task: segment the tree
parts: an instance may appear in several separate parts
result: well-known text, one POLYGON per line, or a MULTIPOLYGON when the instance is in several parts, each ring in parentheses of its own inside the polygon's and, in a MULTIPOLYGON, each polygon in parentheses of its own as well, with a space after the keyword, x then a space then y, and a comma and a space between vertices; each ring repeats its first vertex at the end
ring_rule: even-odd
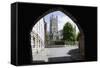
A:
POLYGON ((77 37, 77 39, 75 40, 79 41, 80 36, 80 32, 78 32, 77 37))
POLYGON ((63 40, 68 41, 75 41, 76 39, 76 32, 75 28, 73 28, 72 24, 69 22, 68 22, 64 25, 63 30, 63 40))

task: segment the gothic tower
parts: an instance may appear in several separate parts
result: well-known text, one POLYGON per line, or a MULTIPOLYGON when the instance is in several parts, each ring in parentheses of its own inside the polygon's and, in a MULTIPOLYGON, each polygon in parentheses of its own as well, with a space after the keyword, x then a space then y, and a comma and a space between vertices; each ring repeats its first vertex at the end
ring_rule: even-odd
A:
POLYGON ((55 41, 57 40, 58 30, 58 20, 57 16, 52 15, 50 18, 50 40, 55 41))

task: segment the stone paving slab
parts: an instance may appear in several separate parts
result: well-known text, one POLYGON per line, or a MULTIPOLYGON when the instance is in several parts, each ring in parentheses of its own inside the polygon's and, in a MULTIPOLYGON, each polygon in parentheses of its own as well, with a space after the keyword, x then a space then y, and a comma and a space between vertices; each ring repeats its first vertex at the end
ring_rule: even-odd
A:
POLYGON ((48 52, 48 56, 49 58, 54 57, 59 57, 70 56, 72 56, 68 54, 69 51, 73 49, 77 49, 79 47, 77 46, 70 46, 66 47, 56 48, 47 48, 48 52))
POLYGON ((46 61, 44 62, 52 61, 56 61, 57 60, 58 61, 59 58, 59 62, 60 61, 65 61, 63 60, 70 61, 68 60, 72 61, 73 59, 77 59, 81 56, 79 56, 79 51, 77 51, 78 47, 79 46, 67 46, 67 47, 53 48, 45 48, 42 50, 37 54, 35 54, 33 59, 35 59, 32 61, 46 61), (57 58, 58 58, 58 59, 57 59, 57 58))

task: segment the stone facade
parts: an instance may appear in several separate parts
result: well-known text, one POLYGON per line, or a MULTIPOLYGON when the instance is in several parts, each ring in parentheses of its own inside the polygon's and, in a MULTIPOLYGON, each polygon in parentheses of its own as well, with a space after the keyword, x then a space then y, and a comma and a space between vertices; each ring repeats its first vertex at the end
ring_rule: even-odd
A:
POLYGON ((34 26, 31 33, 31 41, 32 53, 33 61, 44 61, 42 60, 47 61, 48 59, 46 56, 46 55, 45 51, 46 53, 45 48, 45 25, 43 19, 42 19, 38 21, 34 26), (37 58, 37 56, 38 56, 38 57, 37 58))
POLYGON ((53 16, 53 14, 50 18, 50 40, 55 41, 58 39, 58 21, 57 16, 53 16))

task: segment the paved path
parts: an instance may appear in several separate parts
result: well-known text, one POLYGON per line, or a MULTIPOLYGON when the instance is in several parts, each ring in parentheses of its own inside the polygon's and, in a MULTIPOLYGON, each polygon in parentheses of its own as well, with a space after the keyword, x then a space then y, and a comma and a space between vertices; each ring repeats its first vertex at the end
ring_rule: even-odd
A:
POLYGON ((79 47, 77 46, 66 46, 68 47, 55 48, 45 48, 48 50, 48 54, 47 52, 49 58, 54 57, 59 57, 70 56, 72 56, 68 54, 69 51, 73 49, 77 49, 79 47))
POLYGON ((45 49, 40 52, 42 53, 40 53, 35 56, 37 60, 41 59, 39 60, 44 60, 45 62, 49 62, 47 61, 51 62, 55 62, 68 61, 79 60, 80 58, 78 47, 79 46, 65 46, 67 47, 53 48, 45 48, 45 49))

